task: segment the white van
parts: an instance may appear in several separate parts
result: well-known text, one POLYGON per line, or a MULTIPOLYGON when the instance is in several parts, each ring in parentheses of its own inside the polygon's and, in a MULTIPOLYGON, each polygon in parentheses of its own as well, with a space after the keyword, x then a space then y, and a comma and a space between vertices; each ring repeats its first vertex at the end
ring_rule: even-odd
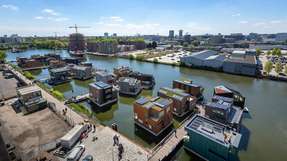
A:
POLYGON ((83 145, 79 145, 74 148, 72 150, 68 156, 67 159, 67 161, 78 161, 85 150, 85 146, 83 145))

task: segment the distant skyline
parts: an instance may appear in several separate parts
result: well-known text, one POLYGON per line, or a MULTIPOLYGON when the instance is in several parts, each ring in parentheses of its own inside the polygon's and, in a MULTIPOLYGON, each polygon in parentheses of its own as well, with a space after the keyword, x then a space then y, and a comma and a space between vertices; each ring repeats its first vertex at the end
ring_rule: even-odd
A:
POLYGON ((104 35, 104 32, 115 33, 119 35, 152 34, 168 35, 168 30, 174 30, 177 35, 179 29, 184 29, 184 34, 187 32, 193 35, 206 34, 219 34, 242 33, 247 34, 251 32, 260 33, 272 33, 287 32, 287 15, 285 9, 287 5, 287 0, 188 0, 0 0, 0 35, 17 33, 22 36, 30 36, 34 35, 45 36, 52 36, 56 31, 59 36, 66 36, 75 30, 67 28, 75 24, 82 26, 90 26, 90 28, 79 29, 80 32, 86 35, 97 36, 104 35))

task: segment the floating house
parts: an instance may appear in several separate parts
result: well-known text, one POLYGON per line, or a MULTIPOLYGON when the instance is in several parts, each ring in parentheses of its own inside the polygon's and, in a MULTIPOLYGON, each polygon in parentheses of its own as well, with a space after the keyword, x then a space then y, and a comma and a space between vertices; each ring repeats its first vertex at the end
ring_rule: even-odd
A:
POLYGON ((205 89, 201 86, 193 83, 192 82, 191 80, 183 80, 185 81, 178 80, 174 80, 173 83, 173 88, 181 89, 185 91, 186 93, 191 94, 191 95, 196 97, 198 100, 202 100, 203 99, 203 95, 202 94, 204 90, 205 89))
POLYGON ((64 59, 65 63, 69 64, 73 64, 78 65, 82 62, 80 60, 74 57, 69 57, 64 59))
POLYGON ((116 79, 119 79, 121 77, 129 77, 129 75, 133 72, 132 69, 126 66, 120 66, 122 67, 114 68, 113 74, 114 73, 116 77, 116 79))
POLYGON ((37 59, 22 58, 17 58, 17 62, 18 66, 22 68, 24 70, 39 69, 43 67, 45 65, 41 62, 36 60, 37 59))
POLYGON ((42 96, 41 90, 36 86, 32 85, 33 86, 24 86, 26 87, 17 88, 17 94, 19 99, 19 103, 21 104, 20 108, 23 114, 28 114, 47 107, 47 102, 42 96))
POLYGON ((48 82, 50 85, 55 85, 68 82, 71 80, 70 77, 70 72, 71 72, 69 68, 65 67, 61 67, 63 68, 57 68, 51 69, 49 70, 50 76, 50 80, 49 78, 48 82))
POLYGON ((143 89, 151 89, 153 88, 155 84, 155 80, 153 76, 154 75, 149 74, 145 74, 138 72, 132 72, 129 76, 141 81, 141 85, 143 89))
POLYGON ((238 106, 242 108, 243 110, 245 106, 245 97, 241 95, 241 93, 232 89, 229 88, 222 85, 214 87, 214 91, 213 95, 216 96, 216 95, 219 96, 230 98, 234 99, 233 100, 233 104, 236 106, 238 106))
POLYGON ((229 102, 225 102, 226 99, 221 99, 222 97, 218 99, 220 100, 206 103, 205 106, 205 113, 206 117, 210 117, 209 118, 222 123, 226 125, 235 131, 239 132, 243 114, 243 109, 242 109, 239 107, 234 106, 233 104, 229 102))
POLYGON ((105 70, 101 70, 103 71, 96 71, 95 76, 97 81, 100 81, 105 83, 112 84, 115 80, 114 76, 112 76, 114 75, 105 70))
POLYGON ((75 66, 72 68, 72 72, 74 76, 73 78, 81 80, 85 80, 90 79, 93 77, 92 68, 93 67, 87 66, 75 66))
POLYGON ((120 94, 135 96, 139 94, 140 93, 142 89, 141 86, 141 82, 138 80, 134 78, 130 77, 120 77, 118 81, 119 91, 120 94))
POLYGON ((112 85, 102 82, 94 82, 96 83, 91 83, 89 86, 89 96, 91 101, 98 106, 101 107, 107 106, 117 102, 118 96, 118 94, 116 90, 114 90, 112 85))
POLYGON ((162 87, 158 92, 158 96, 169 99, 172 99, 173 101, 172 111, 175 116, 181 117, 183 116, 194 109, 197 101, 196 97, 192 96, 189 94, 185 93, 185 91, 183 90, 177 89, 173 89, 166 87, 162 87))
POLYGON ((134 116, 135 124, 139 126, 156 136, 160 135, 163 131, 172 125, 172 118, 173 120, 172 111, 172 107, 173 101, 169 99, 165 99, 160 97, 151 98, 141 97, 140 99, 136 100, 133 107, 134 109, 134 116))
POLYGON ((201 158, 205 160, 216 161, 230 161, 237 160, 238 149, 240 142, 241 138, 241 134, 230 130, 227 126, 221 123, 205 117, 199 115, 195 115, 185 127, 187 134, 184 140, 184 145, 185 149, 195 154, 201 158))

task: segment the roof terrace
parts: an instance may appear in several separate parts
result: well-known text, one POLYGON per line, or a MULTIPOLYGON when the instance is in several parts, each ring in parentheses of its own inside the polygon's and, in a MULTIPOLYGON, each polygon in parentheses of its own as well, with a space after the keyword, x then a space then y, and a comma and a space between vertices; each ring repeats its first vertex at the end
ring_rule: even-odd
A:
POLYGON ((187 124, 185 128, 188 130, 194 131, 195 132, 199 134, 224 146, 228 147, 232 146, 238 148, 241 138, 241 134, 238 133, 227 129, 227 126, 225 125, 200 115, 196 115, 191 119, 190 123, 187 124))

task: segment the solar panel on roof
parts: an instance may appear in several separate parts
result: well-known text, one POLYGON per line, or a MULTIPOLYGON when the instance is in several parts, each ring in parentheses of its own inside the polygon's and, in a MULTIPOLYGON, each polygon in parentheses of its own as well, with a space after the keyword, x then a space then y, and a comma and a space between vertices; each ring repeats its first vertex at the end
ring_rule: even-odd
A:
POLYGON ((169 104, 169 100, 165 99, 161 99, 156 102, 154 103, 157 105, 163 108, 164 107, 168 105, 169 104))
POLYGON ((139 99, 135 101, 139 104, 142 105, 148 102, 150 100, 146 99, 148 98, 142 97, 139 99))

